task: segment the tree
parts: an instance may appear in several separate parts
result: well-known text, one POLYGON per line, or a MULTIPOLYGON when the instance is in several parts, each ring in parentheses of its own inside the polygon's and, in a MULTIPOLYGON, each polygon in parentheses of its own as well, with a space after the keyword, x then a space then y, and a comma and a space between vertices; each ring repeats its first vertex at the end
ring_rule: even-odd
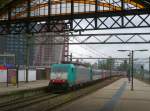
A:
POLYGON ((100 61, 98 61, 98 68, 101 69, 110 70, 114 64, 115 63, 114 59, 110 58, 108 58, 108 59, 100 61))
POLYGON ((121 64, 120 63, 120 67, 119 65, 117 69, 121 71, 127 71, 129 68, 129 63, 128 65, 127 60, 123 60, 125 61, 121 64))

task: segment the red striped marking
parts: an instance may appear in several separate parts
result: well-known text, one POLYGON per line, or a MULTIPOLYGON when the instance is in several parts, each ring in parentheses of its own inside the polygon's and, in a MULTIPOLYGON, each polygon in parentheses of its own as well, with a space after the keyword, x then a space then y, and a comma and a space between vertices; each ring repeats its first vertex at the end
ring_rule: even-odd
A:
POLYGON ((56 79, 52 80, 49 81, 52 83, 57 83, 61 84, 66 83, 66 80, 56 79))
POLYGON ((7 67, 3 66, 0 66, 0 70, 7 70, 7 67))

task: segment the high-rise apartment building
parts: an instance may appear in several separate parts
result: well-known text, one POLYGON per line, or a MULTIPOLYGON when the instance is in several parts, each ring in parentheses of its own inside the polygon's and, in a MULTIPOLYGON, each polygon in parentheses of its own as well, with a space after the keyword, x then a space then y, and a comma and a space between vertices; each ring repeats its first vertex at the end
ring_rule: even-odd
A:
MULTIPOLYGON (((67 47, 68 45, 65 38, 68 36, 66 34, 66 37, 62 36, 54 36, 57 34, 53 32, 48 32, 50 33, 43 33, 31 35, 29 36, 33 36, 29 39, 27 39, 28 34, 24 35, 9 35, 0 37, 0 54, 4 54, 8 53, 9 54, 15 54, 16 56, 16 64, 24 66, 26 65, 28 59, 29 62, 28 62, 30 66, 50 66, 50 64, 55 63, 59 63, 62 61, 64 61, 64 59, 68 53, 67 54, 68 47, 67 47), (63 43, 65 44, 57 45, 52 43, 63 43)), ((10 64, 8 63, 13 63, 12 61, 14 60, 10 59, 7 59, 7 61, 5 61, 5 63, 10 64)), ((0 60, 0 64, 4 64, 4 60, 1 57, 0 60)), ((60 24, 59 28, 63 28, 60 24)))

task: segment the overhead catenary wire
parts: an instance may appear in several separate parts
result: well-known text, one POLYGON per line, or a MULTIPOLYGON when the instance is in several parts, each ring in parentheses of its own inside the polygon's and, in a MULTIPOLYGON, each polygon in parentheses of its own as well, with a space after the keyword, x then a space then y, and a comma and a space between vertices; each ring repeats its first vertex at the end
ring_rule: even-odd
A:
MULTIPOLYGON (((84 47, 80 45, 81 47, 85 49, 91 51, 89 52, 94 53, 98 56, 102 56, 98 54, 97 51, 93 49, 89 50, 89 49, 84 47)), ((107 55, 103 54, 101 53, 103 52, 98 52, 100 53, 105 57, 107 55)), ((80 42, 78 39, 74 38, 77 42, 80 42)))

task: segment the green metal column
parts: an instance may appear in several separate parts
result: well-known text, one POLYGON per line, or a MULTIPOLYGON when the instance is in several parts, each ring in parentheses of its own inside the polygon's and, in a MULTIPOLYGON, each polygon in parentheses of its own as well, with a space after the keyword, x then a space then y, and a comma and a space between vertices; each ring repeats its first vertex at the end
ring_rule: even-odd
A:
POLYGON ((29 63, 29 53, 30 49, 29 46, 29 42, 30 38, 28 34, 27 36, 27 40, 26 49, 26 55, 25 53, 26 57, 25 58, 26 62, 25 60, 26 64, 26 82, 28 82, 28 75, 29 63))
MULTIPOLYGON (((29 43, 30 35, 29 37, 30 32, 30 28, 29 27, 30 23, 28 20, 26 23, 26 31, 27 37, 26 35, 27 39, 27 40, 26 44, 27 42, 26 47, 26 55, 25 53, 26 57, 25 56, 26 60, 25 58, 26 61, 26 82, 28 82, 28 76, 29 62, 29 43)), ((27 0, 27 9, 28 13, 27 14, 27 18, 30 18, 31 14, 31 1, 29 0, 27 0)))

